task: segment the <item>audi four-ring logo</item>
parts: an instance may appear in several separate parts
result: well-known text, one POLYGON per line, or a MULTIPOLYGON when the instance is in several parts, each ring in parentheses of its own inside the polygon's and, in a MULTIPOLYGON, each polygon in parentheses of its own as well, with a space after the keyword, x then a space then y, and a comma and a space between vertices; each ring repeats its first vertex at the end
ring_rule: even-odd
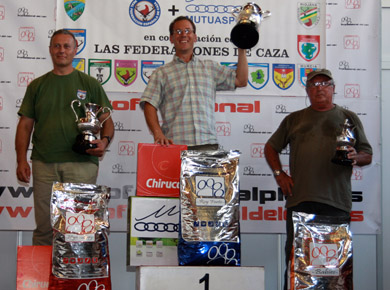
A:
POLYGON ((192 4, 186 6, 186 11, 194 13, 194 12, 203 13, 231 13, 233 9, 241 7, 242 6, 224 5, 196 5, 192 4))
POLYGON ((147 222, 149 223, 141 222, 136 222, 138 223, 134 224, 134 228, 138 231, 157 232, 178 232, 178 224, 170 223, 161 223, 147 222))

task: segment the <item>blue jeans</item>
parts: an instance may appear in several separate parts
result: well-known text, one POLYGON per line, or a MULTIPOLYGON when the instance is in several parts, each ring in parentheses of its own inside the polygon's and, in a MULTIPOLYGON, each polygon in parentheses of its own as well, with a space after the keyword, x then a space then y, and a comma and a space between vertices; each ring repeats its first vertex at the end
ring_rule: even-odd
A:
POLYGON ((94 184, 96 183, 98 170, 98 166, 91 162, 76 162, 54 163, 45 163, 38 160, 33 160, 32 163, 33 185, 34 208, 36 228, 33 232, 33 245, 51 245, 52 243, 53 234, 50 219, 50 211, 51 195, 53 182, 83 183, 94 184))

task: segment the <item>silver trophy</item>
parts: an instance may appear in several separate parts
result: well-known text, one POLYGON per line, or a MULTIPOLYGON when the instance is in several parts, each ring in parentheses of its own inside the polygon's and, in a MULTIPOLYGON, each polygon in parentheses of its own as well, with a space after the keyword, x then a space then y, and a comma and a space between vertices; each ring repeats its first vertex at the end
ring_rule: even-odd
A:
POLYGON ((237 20, 237 23, 231 32, 231 40, 238 48, 245 49, 249 49, 255 46, 259 39, 259 26, 263 18, 269 17, 272 13, 269 11, 265 11, 263 12, 259 6, 253 2, 250 2, 245 5, 239 8, 233 9, 232 14, 237 20), (237 15, 234 13, 240 13, 237 15))
POLYGON ((78 129, 81 133, 76 137, 76 141, 72 148, 76 152, 82 154, 87 154, 86 150, 97 147, 97 145, 90 142, 97 139, 95 135, 100 131, 101 127, 105 121, 111 117, 112 112, 110 108, 101 106, 93 103, 85 103, 84 105, 85 117, 79 118, 74 108, 74 103, 77 103, 79 108, 81 106, 81 102, 78 100, 73 100, 71 103, 71 107, 75 115, 78 129), (98 118, 98 114, 105 111, 106 110, 110 113, 108 117, 104 119, 101 123, 98 118))
POLYGON ((348 119, 345 119, 344 123, 342 126, 342 130, 341 134, 336 137, 336 152, 333 158, 332 157, 332 162, 340 165, 351 166, 353 162, 353 160, 349 159, 347 155, 348 155, 348 151, 347 146, 354 146, 356 142, 356 139, 353 134, 354 125, 351 124, 348 119))

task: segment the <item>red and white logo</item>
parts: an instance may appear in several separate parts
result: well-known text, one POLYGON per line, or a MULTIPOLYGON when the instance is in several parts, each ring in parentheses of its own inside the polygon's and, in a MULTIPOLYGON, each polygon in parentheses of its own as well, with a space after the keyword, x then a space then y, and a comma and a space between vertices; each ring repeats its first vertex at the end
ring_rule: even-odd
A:
POLYGON ((216 128, 217 136, 231 136, 231 126, 230 122, 216 122, 216 128))
POLYGON ((135 154, 136 149, 135 148, 135 143, 132 141, 120 141, 118 144, 118 155, 125 156, 134 156, 135 154))
POLYGON ((65 237, 66 242, 95 242, 95 232, 96 232, 94 219, 94 215, 92 214, 66 212, 65 237))
POLYGON ((2 5, 0 5, 0 20, 4 20, 5 18, 5 7, 2 5))
POLYGON ((99 261, 98 257, 91 257, 93 258, 85 257, 87 258, 79 257, 65 257, 61 259, 64 264, 97 264, 99 261))
POLYGON ((315 266, 337 266, 339 265, 338 258, 338 249, 337 244, 326 244, 310 243, 310 265, 315 266))
POLYGON ((345 84, 344 89, 344 94, 345 98, 360 98, 360 85, 358 84, 345 84))
POLYGON ((180 173, 181 165, 180 152, 187 149, 187 145, 170 145, 166 147, 158 144, 138 143, 137 176, 137 187, 136 196, 143 196, 174 197, 179 197, 180 191, 180 173))
POLYGON ((356 50, 360 49, 360 37, 357 35, 345 35, 344 38, 344 49, 349 49, 356 50))
POLYGON ((98 290, 99 289, 103 290, 106 289, 106 288, 104 284, 105 283, 99 284, 100 283, 96 280, 92 280, 88 282, 88 285, 86 281, 78 286, 77 290, 90 290, 94 289, 98 290))
POLYGON ((0 111, 3 110, 3 98, 4 97, 0 96, 0 111))
POLYGON ((254 158, 263 158, 265 157, 264 152, 264 148, 265 144, 263 143, 253 143, 250 145, 251 157, 254 158))
POLYGON ((33 27, 20 27, 19 30, 19 41, 26 41, 31 42, 35 41, 35 28, 33 27))
POLYGON ((330 14, 326 14, 326 21, 325 19, 326 23, 325 23, 326 25, 326 29, 330 29, 332 26, 332 16, 330 14))
POLYGON ((95 232, 94 215, 92 214, 74 213, 70 212, 66 212, 66 227, 65 229, 67 233, 84 234, 88 234, 93 233, 95 232))
POLYGON ((131 111, 135 111, 137 108, 140 101, 140 98, 133 98, 129 100, 131 101, 125 100, 116 100, 110 101, 113 108, 113 110, 124 111, 130 110, 131 111))
POLYGON ((345 0, 345 8, 348 9, 360 9, 361 7, 361 0, 345 0))
POLYGON ((49 278, 51 270, 50 263, 51 265, 52 246, 18 246, 17 251, 17 274, 16 289, 49 289, 49 278))
POLYGON ((0 61, 4 61, 4 48, 2 47, 0 47, 0 61))
POLYGON ((252 103, 215 103, 215 112, 225 113, 260 113, 260 101, 255 101, 252 103))
POLYGON ((35 77, 35 74, 31 72, 20 72, 22 73, 18 73, 18 78, 17 82, 19 87, 27 87, 35 77))
POLYGON ((363 171, 361 167, 358 167, 354 166, 353 168, 352 177, 351 175, 351 180, 363 180, 363 171))

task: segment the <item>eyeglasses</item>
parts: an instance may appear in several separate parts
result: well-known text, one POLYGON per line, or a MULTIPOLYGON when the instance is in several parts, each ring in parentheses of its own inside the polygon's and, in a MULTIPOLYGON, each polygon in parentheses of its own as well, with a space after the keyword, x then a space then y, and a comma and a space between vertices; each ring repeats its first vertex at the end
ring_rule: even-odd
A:
POLYGON ((65 45, 58 44, 54 44, 50 46, 55 49, 61 49, 62 46, 64 49, 65 50, 70 50, 75 48, 76 47, 69 45, 71 44, 63 44, 65 45))
POLYGON ((187 29, 187 28, 183 30, 179 29, 178 29, 173 32, 179 35, 182 35, 183 32, 187 35, 192 33, 194 31, 191 29, 187 29))
POLYGON ((307 84, 307 88, 320 87, 320 86, 323 87, 327 87, 335 85, 333 81, 322 81, 324 82, 319 82, 309 83, 307 84))

